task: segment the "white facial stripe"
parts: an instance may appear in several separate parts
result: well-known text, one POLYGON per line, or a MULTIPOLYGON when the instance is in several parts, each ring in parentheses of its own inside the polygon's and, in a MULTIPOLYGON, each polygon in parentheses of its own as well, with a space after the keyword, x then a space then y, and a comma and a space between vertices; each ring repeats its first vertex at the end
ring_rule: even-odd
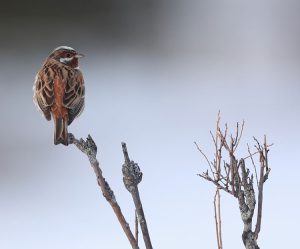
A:
POLYGON ((53 52, 58 50, 63 49, 75 51, 73 48, 66 46, 60 46, 56 48, 53 50, 53 52))
POLYGON ((60 58, 60 62, 64 63, 72 61, 74 57, 68 57, 64 58, 60 58))

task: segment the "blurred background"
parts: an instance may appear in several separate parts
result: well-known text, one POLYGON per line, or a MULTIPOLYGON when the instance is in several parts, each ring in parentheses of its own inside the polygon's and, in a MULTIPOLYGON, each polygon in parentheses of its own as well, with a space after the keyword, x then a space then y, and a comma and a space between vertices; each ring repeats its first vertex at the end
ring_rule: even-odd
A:
MULTIPOLYGON (((53 122, 48 122, 37 112, 32 100, 32 87, 35 75, 50 52, 57 46, 69 45, 87 56, 79 62, 86 82, 86 107, 84 113, 68 129, 78 137, 85 137, 90 133, 97 142, 101 166, 131 227, 134 223, 134 208, 130 195, 123 186, 121 168, 123 161, 121 141, 126 141, 132 159, 138 162, 144 174, 140 192, 154 248, 216 248, 213 206, 214 187, 195 175, 206 170, 206 162, 192 143, 196 140, 211 159, 214 151, 208 131, 214 129, 218 110, 221 110, 222 124, 227 123, 233 130, 237 121, 246 120, 244 135, 238 153, 240 157, 247 155, 247 143, 253 146, 252 135, 262 140, 264 133, 273 144, 270 154, 271 175, 265 187, 262 229, 259 239, 260 248, 294 248, 298 244, 299 210, 299 189, 298 178, 300 171, 297 159, 299 140, 300 40, 299 20, 300 2, 295 0, 256 0, 250 1, 180 0, 137 0, 51 1, 1 1, 0 14, 0 107, 1 113, 0 174, 0 244, 2 249, 34 248, 55 249, 131 248, 111 208, 102 196, 87 158, 73 146, 53 146, 53 122)), ((241 237, 243 227, 236 200, 222 192, 223 242, 224 248, 243 249, 241 237)))

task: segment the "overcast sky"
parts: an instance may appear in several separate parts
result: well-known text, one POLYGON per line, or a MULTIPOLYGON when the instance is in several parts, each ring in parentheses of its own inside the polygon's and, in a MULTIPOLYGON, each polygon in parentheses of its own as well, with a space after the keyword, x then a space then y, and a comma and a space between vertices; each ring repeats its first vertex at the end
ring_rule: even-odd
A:
MULTIPOLYGON (((134 209, 131 197, 123 185, 121 167, 123 161, 121 141, 126 141, 132 159, 139 163, 144 175, 139 188, 154 248, 216 248, 213 208, 213 186, 195 175, 206 170, 206 162, 197 151, 193 143, 197 141, 210 158, 214 155, 209 130, 214 129, 218 110, 221 110, 222 124, 227 123, 233 130, 237 121, 246 120, 245 130, 238 156, 243 157, 247 152, 247 143, 253 146, 252 135, 262 140, 264 133, 274 145, 270 152, 270 177, 265 186, 262 228, 258 242, 261 248, 294 248, 298 244, 297 231, 300 223, 298 176, 300 172, 297 160, 299 151, 300 57, 299 2, 290 0, 218 1, 169 0, 161 1, 103 1, 84 1, 80 4, 70 1, 2 1, 0 13, 0 106, 1 110, 0 175, 0 244, 2 249, 62 249, 131 248, 111 208, 102 196, 87 158, 74 147, 53 146, 53 123, 45 120, 36 110, 32 100, 32 85, 36 73, 49 53, 58 45, 69 45, 87 56, 79 62, 86 82, 86 107, 84 113, 68 129, 78 137, 92 135, 98 146, 98 157, 104 174, 113 189, 126 218, 132 227, 134 223, 134 209)), ((222 193, 223 248, 243 249, 241 237, 243 227, 237 201, 226 193, 222 193)))

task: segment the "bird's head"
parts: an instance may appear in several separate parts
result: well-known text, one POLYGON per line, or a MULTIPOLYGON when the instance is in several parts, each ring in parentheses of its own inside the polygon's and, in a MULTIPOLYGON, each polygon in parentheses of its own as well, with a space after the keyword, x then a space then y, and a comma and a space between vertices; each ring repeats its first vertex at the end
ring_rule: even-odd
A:
POLYGON ((60 46, 53 50, 53 52, 48 57, 56 60, 59 61, 59 62, 76 69, 79 69, 79 65, 78 60, 79 58, 83 57, 83 55, 78 53, 77 51, 70 47, 64 46, 60 46))

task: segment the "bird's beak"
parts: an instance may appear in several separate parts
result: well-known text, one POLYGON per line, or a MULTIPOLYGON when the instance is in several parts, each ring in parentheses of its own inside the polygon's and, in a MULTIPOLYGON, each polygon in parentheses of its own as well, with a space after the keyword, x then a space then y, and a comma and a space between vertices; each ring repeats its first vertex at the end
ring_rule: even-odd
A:
POLYGON ((75 58, 81 58, 85 56, 83 54, 79 54, 79 53, 75 55, 75 58))

